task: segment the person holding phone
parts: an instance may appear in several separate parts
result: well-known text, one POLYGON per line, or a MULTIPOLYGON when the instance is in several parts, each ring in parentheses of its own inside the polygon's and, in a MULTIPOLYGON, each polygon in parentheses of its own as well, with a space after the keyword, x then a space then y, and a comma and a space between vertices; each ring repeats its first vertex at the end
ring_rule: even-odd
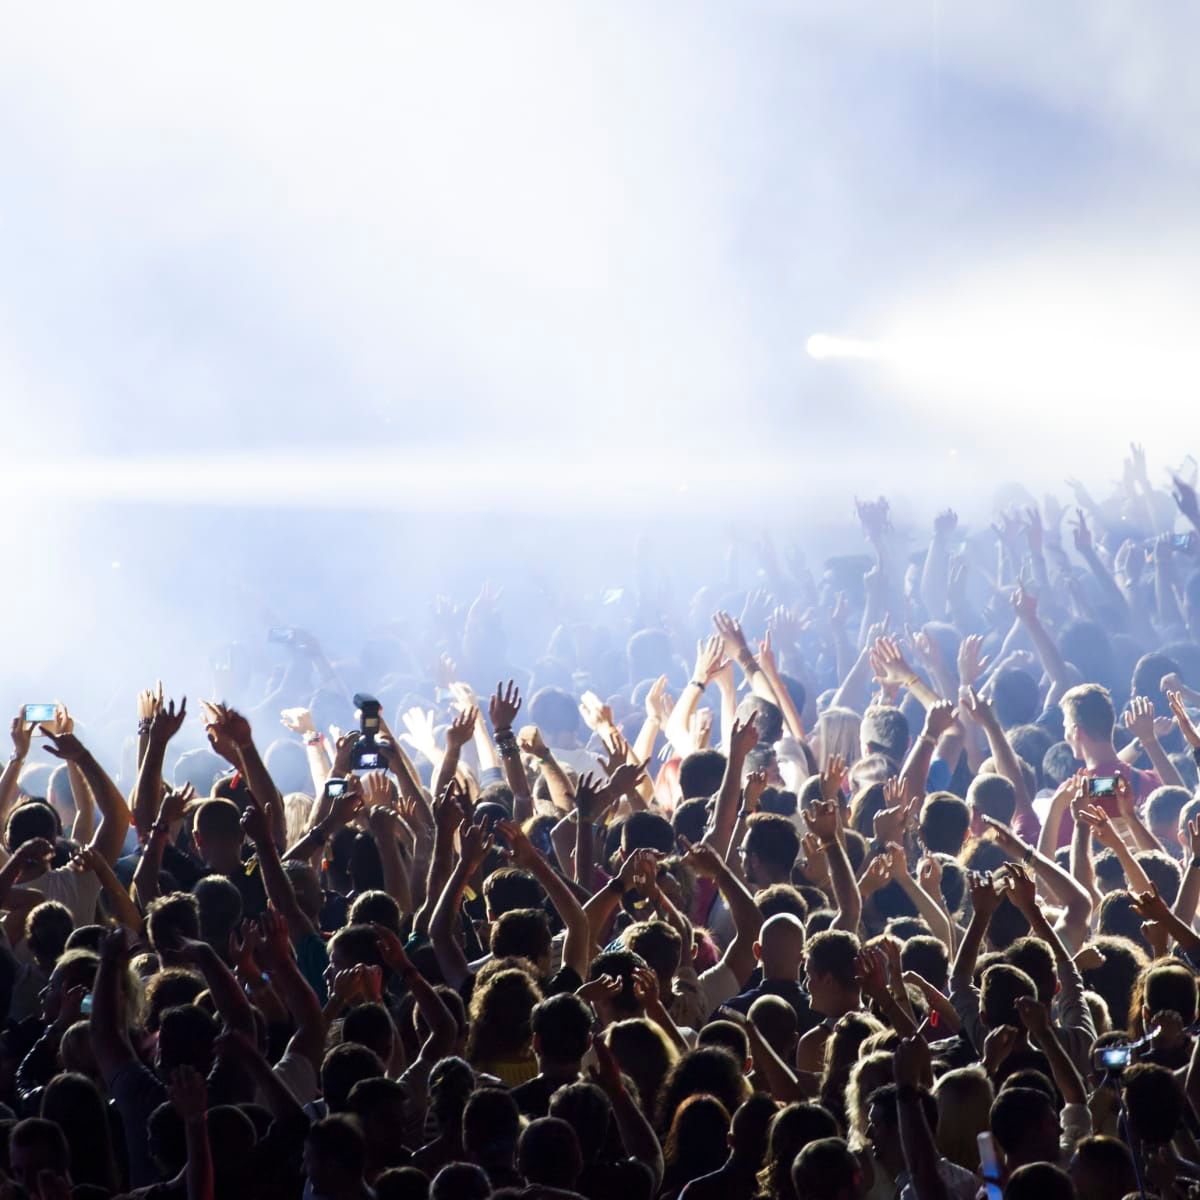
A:
MULTIPOLYGON (((1122 774, 1130 783, 1135 807, 1139 808, 1152 791, 1163 783, 1158 773, 1130 767, 1119 758, 1113 742, 1116 714, 1109 690, 1097 683, 1084 683, 1069 689, 1059 701, 1064 720, 1064 739, 1077 759, 1084 763, 1083 773, 1093 782, 1089 789, 1090 802, 1100 805, 1113 818, 1123 815, 1119 807, 1115 777, 1122 774)), ((1056 842, 1057 847, 1069 846, 1074 824, 1067 807, 1063 804, 1056 842)))

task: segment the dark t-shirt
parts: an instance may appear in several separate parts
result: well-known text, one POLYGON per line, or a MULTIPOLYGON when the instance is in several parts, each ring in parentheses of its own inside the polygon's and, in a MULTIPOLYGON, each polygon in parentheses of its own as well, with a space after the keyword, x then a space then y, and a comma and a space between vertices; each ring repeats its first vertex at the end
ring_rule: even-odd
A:
POLYGON ((765 980, 756 986, 741 993, 727 1002, 726 1006, 745 1015, 755 1001, 764 996, 777 996, 790 1004, 796 1015, 799 1035, 804 1034, 821 1023, 821 1017, 811 1007, 809 997, 797 980, 765 980))

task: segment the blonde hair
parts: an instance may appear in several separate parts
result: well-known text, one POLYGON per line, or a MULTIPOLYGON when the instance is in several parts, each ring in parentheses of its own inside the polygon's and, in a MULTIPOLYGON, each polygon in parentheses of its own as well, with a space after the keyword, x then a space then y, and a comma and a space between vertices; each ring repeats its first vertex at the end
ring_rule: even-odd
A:
POLYGON ((894 1081, 894 1051, 874 1051, 863 1055, 852 1067, 845 1093, 845 1104, 847 1119, 847 1140, 850 1150, 857 1152, 867 1145, 868 1108, 867 1099, 876 1089, 894 1081))
POLYGON ((858 759, 860 752, 860 714, 851 709, 843 707, 830 707, 819 715, 812 740, 812 748, 816 756, 819 769, 823 770, 834 755, 841 755, 848 767, 858 759))
POLYGON ((286 832, 286 845, 292 846, 299 842, 307 831, 314 802, 313 798, 302 792, 290 792, 283 798, 285 826, 286 832))
POLYGON ((938 1113, 937 1144, 940 1155, 968 1170, 978 1172, 980 1165, 976 1136, 990 1128, 990 1111, 994 1096, 992 1084, 981 1066, 969 1066, 948 1071, 937 1080, 934 1090, 938 1113))

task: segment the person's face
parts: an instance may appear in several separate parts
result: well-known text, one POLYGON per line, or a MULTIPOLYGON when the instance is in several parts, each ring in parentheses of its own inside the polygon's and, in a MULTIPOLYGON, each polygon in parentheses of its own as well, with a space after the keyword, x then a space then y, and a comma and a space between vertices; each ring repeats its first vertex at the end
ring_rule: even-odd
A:
POLYGON ((1178 859, 1182 854, 1182 845, 1181 838, 1187 835, 1176 824, 1157 822, 1151 824, 1151 833, 1160 842, 1167 853, 1178 859))
POLYGON ((22 1185, 34 1196, 40 1195, 38 1180, 39 1172, 53 1168, 49 1157, 40 1146, 12 1146, 10 1150, 10 1173, 14 1181, 22 1185))
POLYGON ((898 1129, 890 1127, 885 1120, 880 1119, 881 1115, 877 1105, 871 1105, 868 1116, 867 1139, 877 1160, 891 1172, 896 1174, 897 1164, 903 1166, 903 1156, 898 1134, 898 1129))
POLYGON ((764 886, 765 882, 761 877, 762 873, 761 864, 757 855, 749 847, 751 833, 747 832, 738 848, 738 854, 741 860, 744 873, 748 882, 754 886, 764 886))

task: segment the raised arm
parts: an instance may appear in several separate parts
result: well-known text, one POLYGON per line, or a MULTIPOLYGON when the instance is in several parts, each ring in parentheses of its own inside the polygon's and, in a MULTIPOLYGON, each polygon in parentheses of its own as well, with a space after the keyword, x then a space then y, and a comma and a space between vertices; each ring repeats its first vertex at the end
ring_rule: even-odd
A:
POLYGON ((1089 893, 1071 874, 1063 869, 1054 858, 1044 855, 1028 844, 1003 823, 985 815, 982 820, 995 833, 1000 844, 1015 860, 1032 868, 1038 881, 1057 903, 1066 906, 1065 926, 1071 931, 1072 940, 1079 945, 1085 938, 1090 924, 1093 902, 1089 893))
POLYGON ((881 683, 902 686, 927 710, 939 701, 940 697, 928 686, 906 661, 897 641, 889 637, 882 637, 877 639, 870 651, 870 662, 876 677, 881 683))
POLYGON ((54 735, 47 726, 42 726, 47 738, 46 750, 64 761, 75 762, 83 774, 101 813, 100 823, 90 845, 111 865, 120 855, 130 823, 130 812, 122 795, 96 760, 73 734, 54 735))
POLYGON ((444 980, 458 991, 470 975, 469 965, 461 946, 454 936, 455 919, 459 912, 468 883, 477 874, 493 844, 493 836, 464 818, 459 827, 460 851, 461 856, 450 875, 433 911, 429 927, 431 943, 444 980))
POLYGON ((157 813, 162 793, 164 760, 168 743, 179 731, 186 716, 186 697, 182 698, 177 711, 174 700, 156 705, 149 722, 144 755, 141 759, 130 805, 139 836, 144 840, 157 813))
POLYGON ((1049 1010, 1033 996, 1017 997, 1016 1005, 1021 1020, 1032 1042, 1045 1056, 1050 1066, 1053 1080, 1066 1104, 1087 1104, 1087 1095, 1082 1077, 1066 1053, 1051 1023, 1049 1010))
POLYGON ((92 1010, 89 1021, 92 1048, 105 1083, 110 1087, 114 1077, 121 1068, 137 1060, 129 1041, 124 1006, 124 976, 131 956, 125 930, 116 929, 105 935, 100 948, 100 960, 92 990, 92 1010))
POLYGON ((581 980, 586 979, 591 955, 591 941, 588 919, 575 895, 514 821, 499 821, 496 826, 507 842, 512 860, 518 866, 532 874, 542 886, 564 925, 565 931, 562 959, 563 965, 574 970, 581 980))
POLYGON ((288 1046, 289 1050, 306 1057, 312 1064, 315 1071, 319 1072, 325 1046, 326 1028, 320 999, 300 970, 291 945, 287 921, 281 913, 270 908, 257 920, 262 941, 261 954, 263 967, 269 972, 271 985, 283 1001, 295 1024, 295 1029, 288 1046))
POLYGON ((757 965, 754 950, 762 924, 762 915, 751 893, 712 846, 703 843, 693 846, 685 844, 687 849, 682 862, 691 868, 697 876, 709 878, 716 884, 728 907, 735 926, 735 935, 725 950, 720 961, 737 979, 739 986, 744 986, 757 965))
POLYGON ((746 758, 758 741, 756 714, 751 714, 745 724, 735 720, 731 733, 725 769, 712 820, 701 841, 712 846, 723 856, 727 853, 736 822, 741 790, 741 778, 746 758))
POLYGON ((489 717, 492 724, 497 748, 506 779, 514 794, 514 818, 521 822, 534 814, 533 801, 513 726, 522 704, 520 693, 514 682, 509 680, 507 686, 498 682, 496 691, 489 701, 489 717))
POLYGON ((244 832, 254 845, 260 868, 265 892, 269 904, 285 921, 293 944, 317 932, 311 920, 301 909, 272 837, 269 812, 250 804, 243 813, 241 823, 244 832))
POLYGON ((249 722, 238 712, 224 705, 205 702, 204 706, 206 731, 214 748, 225 757, 241 772, 253 801, 263 806, 270 803, 272 836, 280 850, 286 845, 286 826, 284 818, 282 797, 271 778, 254 742, 249 722))
POLYGON ((227 1028, 239 1030, 248 1037, 256 1036, 254 1017, 247 997, 232 972, 207 942, 180 937, 172 948, 164 948, 166 958, 177 964, 195 967, 203 975, 217 1013, 227 1028))
POLYGON ((24 706, 10 724, 10 733, 13 744, 13 752, 0 775, 0 829, 6 828, 8 817, 18 795, 20 773, 28 756, 35 725, 24 720, 24 706))
POLYGON ((190 1066, 178 1066, 171 1074, 168 1093, 171 1104, 183 1122, 185 1132, 186 1158, 185 1180, 187 1200, 214 1200, 214 1170, 207 1121, 207 1087, 204 1078, 190 1066))
POLYGON ((139 936, 143 928, 143 918, 124 886, 117 877, 108 861, 91 846, 83 846, 71 862, 71 867, 79 873, 90 872, 96 876, 107 899, 113 916, 117 923, 130 929, 139 936))
POLYGON ((992 878, 990 874, 969 877, 970 891, 973 910, 971 920, 961 942, 951 970, 951 986, 953 991, 956 984, 961 987, 971 987, 978 955, 992 917, 998 906, 1001 898, 995 890, 992 878))
POLYGON ((1108 813, 1102 808, 1092 805, 1084 805, 1079 808, 1079 820, 1089 826, 1094 837, 1105 848, 1113 850, 1122 866, 1130 891, 1137 893, 1150 890, 1151 883, 1144 870, 1128 849, 1112 823, 1108 813))
POLYGON ((1030 637, 1045 671, 1057 691, 1062 691, 1080 682, 1076 672, 1070 668, 1054 640, 1045 629, 1038 618, 1036 597, 1026 591, 1022 585, 1017 585, 1012 595, 1012 603, 1015 614, 1030 637))
POLYGON ((921 597, 927 611, 933 619, 942 619, 947 610, 950 542, 957 527, 957 514, 951 509, 946 509, 938 514, 934 521, 934 532, 926 553, 922 569, 920 588, 921 597))
POLYGON ((969 715, 983 730, 998 773, 1012 784, 1015 794, 1016 812, 1030 811, 1032 803, 1018 759, 991 703, 983 698, 974 689, 967 687, 960 694, 960 701, 969 715))
POLYGON ((647 1164, 653 1176, 652 1194, 656 1194, 662 1182, 664 1168, 662 1155, 658 1140, 639 1104, 628 1094, 615 1057, 597 1030, 593 1035, 592 1044, 597 1066, 589 1069, 592 1081, 600 1086, 610 1100, 613 1115, 627 1154, 647 1164))
POLYGON ((939 1171, 940 1155, 924 1112, 922 1090, 932 1076, 928 1049, 924 1040, 918 1037, 907 1037, 902 1039, 894 1054, 894 1074, 897 1090, 900 1141, 906 1165, 917 1200, 950 1200, 950 1192, 939 1171))
POLYGON ((831 927, 857 933, 861 919, 862 903, 860 892, 843 841, 837 800, 820 800, 805 811, 804 818, 809 830, 819 838, 830 867, 831 884, 838 913, 831 927))
POLYGON ((1177 769, 1163 748, 1155 730, 1155 712, 1153 703, 1145 696, 1133 696, 1124 715, 1124 723, 1131 734, 1141 743, 1162 785, 1180 787, 1185 786, 1177 769))
POLYGON ((929 770, 938 742, 954 723, 956 711, 949 701, 939 700, 927 708, 922 733, 914 742, 900 772, 900 783, 905 795, 923 797, 926 793, 929 770))
POLYGON ((396 901, 401 913, 407 915, 414 911, 408 870, 405 866, 398 838, 403 826, 395 808, 396 794, 385 772, 372 772, 364 777, 365 799, 364 805, 369 829, 379 851, 383 872, 384 890, 396 901))
POLYGON ((432 790, 434 795, 439 795, 456 776, 463 747, 472 739, 479 713, 477 709, 473 708, 465 712, 459 713, 452 721, 445 733, 446 747, 437 771, 432 790))
POLYGON ((398 937, 391 930, 374 923, 377 945, 381 956, 390 969, 400 976, 411 993, 417 1009, 429 1028, 429 1034, 419 1053, 419 1058, 431 1065, 450 1053, 458 1032, 454 1017, 440 996, 408 958, 398 937))

